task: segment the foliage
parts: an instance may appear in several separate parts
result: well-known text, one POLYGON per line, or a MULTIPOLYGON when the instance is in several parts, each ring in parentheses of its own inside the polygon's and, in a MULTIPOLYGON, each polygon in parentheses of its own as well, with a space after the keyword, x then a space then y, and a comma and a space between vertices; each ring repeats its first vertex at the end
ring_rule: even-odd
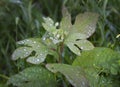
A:
POLYGON ((21 87, 29 87, 27 86, 32 87, 56 87, 56 83, 54 75, 47 70, 41 67, 29 67, 31 68, 27 68, 18 74, 15 75, 10 77, 10 78, 7 83, 7 84, 11 84, 11 82, 14 86, 21 87), (53 83, 55 84, 50 84, 53 83))
MULTIPOLYGON (((20 58, 24 58, 28 57, 26 61, 30 63, 36 64, 40 64, 40 63, 44 62, 47 55, 48 54, 52 53, 54 53, 50 51, 56 51, 58 53, 59 61, 57 61, 61 63, 61 58, 63 51, 64 44, 65 45, 69 47, 71 51, 78 55, 80 55, 80 49, 85 50, 90 50, 94 48, 94 46, 89 41, 85 40, 94 33, 96 27, 95 27, 97 20, 98 17, 97 14, 92 13, 88 13, 80 14, 76 17, 76 20, 74 25, 71 24, 71 20, 70 20, 71 18, 68 19, 68 21, 70 24, 67 25, 67 29, 63 26, 66 26, 64 22, 66 18, 66 17, 70 16, 70 15, 64 7, 65 10, 63 15, 65 16, 63 18, 63 20, 61 20, 61 25, 59 29, 56 28, 58 24, 59 23, 54 23, 52 19, 50 18, 44 18, 44 20, 43 27, 44 27, 46 31, 45 35, 43 35, 42 39, 38 38, 34 39, 36 38, 27 39, 22 41, 17 42, 17 44, 22 45, 24 45, 23 46, 15 50, 12 56, 13 61, 14 60, 18 60, 20 58), (80 26, 78 26, 78 24, 80 21, 84 21, 80 23, 80 26), (32 55, 33 50, 35 53, 35 55, 32 55), (87 32, 88 30, 92 30, 88 32, 87 32), (64 15, 65 14, 67 14, 69 15, 64 15), (46 35, 47 32, 47 37, 46 35), (52 50, 53 49, 55 50, 52 50), (57 50, 58 49, 60 50, 57 50)), ((76 67, 73 67, 73 71, 71 71, 70 71, 72 68, 72 66, 64 65, 57 65, 56 63, 55 67, 60 66, 64 68, 62 68, 58 69, 68 80, 72 85, 76 87, 81 86, 86 87, 88 86, 87 81, 85 82, 86 79, 81 75, 79 71, 76 71, 76 75, 77 74, 82 78, 76 77, 78 76, 74 77, 72 74, 74 70, 80 69, 76 67), (70 72, 72 73, 67 73, 70 72), (66 72, 65 70, 66 68, 66 72), (82 81, 83 80, 83 83, 82 81)), ((50 65, 48 65, 47 68, 51 70, 50 65)), ((11 77, 9 81, 7 82, 11 81, 12 77, 11 77)), ((13 80, 15 79, 14 75, 13 77, 13 80)), ((12 82, 15 86, 14 81, 12 82)), ((55 54, 51 54, 53 55, 55 54)), ((52 68, 54 68, 53 66, 52 68)))
MULTIPOLYGON (((68 21, 70 24, 66 25, 69 27, 66 29, 64 29, 64 26, 66 26, 64 22, 64 20, 61 21, 61 25, 60 29, 56 29, 57 26, 55 25, 54 24, 53 20, 49 18, 44 18, 45 23, 43 23, 43 27, 45 28, 46 32, 48 32, 47 37, 46 34, 43 36, 42 40, 33 38, 32 39, 28 39, 21 41, 18 42, 18 44, 23 45, 29 46, 27 47, 22 47, 18 49, 13 53, 12 58, 14 60, 18 59, 19 58, 24 58, 28 57, 34 50, 36 52, 34 56, 30 56, 26 61, 34 64, 38 64, 43 63, 47 55, 48 54, 53 52, 50 52, 53 48, 56 52, 57 50, 57 46, 54 45, 58 44, 58 48, 59 46, 61 51, 62 49, 60 48, 64 46, 64 44, 68 46, 70 49, 70 50, 74 52, 75 54, 80 55, 80 49, 85 50, 89 50, 94 48, 94 46, 90 42, 86 40, 89 36, 91 36, 95 30, 95 27, 97 19, 98 16, 96 14, 92 13, 83 13, 85 14, 80 14, 76 17, 76 21, 74 25, 72 27, 71 23, 69 22, 72 21, 68 19, 68 21), (84 22, 78 25, 80 25, 79 27, 77 26, 80 20, 84 22), (43 41, 46 45, 46 46, 42 43, 43 41), (71 32, 69 32, 65 30, 69 30, 71 32), (93 18, 94 16, 94 20, 93 18), (62 27, 62 31, 61 29, 62 27), (84 16, 86 17, 83 17, 84 16), (89 30, 91 31, 88 31, 89 30), (49 47, 46 47, 47 46, 49 47), (48 49, 49 48, 51 49, 48 49)), ((67 16, 66 16, 62 18, 65 19, 66 19, 67 16)))
POLYGON ((48 48, 47 48, 42 44, 40 39, 38 38, 35 39, 31 38, 33 39, 28 39, 21 41, 20 41, 17 43, 21 45, 25 45, 28 47, 23 47, 16 49, 17 50, 13 53, 12 58, 14 60, 16 60, 20 58, 24 58, 28 57, 28 56, 30 57, 26 60, 29 62, 34 64, 38 64, 44 61, 48 53, 49 55, 50 52, 48 48), (36 52, 34 56, 30 56, 29 55, 34 51, 36 52))
POLYGON ((109 85, 109 87, 114 87, 115 84, 117 87, 120 85, 114 81, 116 80, 111 76, 117 77, 115 76, 119 76, 119 72, 120 72, 119 70, 120 66, 119 62, 120 58, 120 54, 119 53, 112 50, 108 48, 96 47, 97 48, 92 49, 94 50, 88 51, 83 52, 81 56, 77 57, 73 63, 73 66, 80 66, 84 69, 88 79, 89 79, 91 87, 105 87, 109 85))
POLYGON ((65 64, 47 64, 46 66, 48 70, 49 70, 55 73, 59 72, 65 76, 71 84, 75 87, 88 87, 89 85, 87 79, 86 79, 82 69, 78 66, 79 67, 72 66, 65 64))
POLYGON ((48 87, 57 85, 57 87, 70 87, 78 85, 85 87, 91 86, 99 87, 103 86, 104 87, 108 86, 111 87, 119 87, 119 66, 120 62, 119 57, 119 53, 112 51, 115 50, 120 51, 119 40, 120 40, 119 36, 120 28, 119 24, 120 6, 119 8, 120 1, 104 0, 1 0, 0 3, 0 37, 2 37, 0 43, 1 52, 0 55, 0 61, 2 61, 0 64, 0 86, 6 87, 5 83, 8 81, 9 87, 14 86, 19 84, 23 86, 32 86, 41 87, 41 84, 37 82, 42 80, 44 86, 46 83, 47 75, 42 75, 45 73, 52 75, 54 82, 48 79, 50 83, 48 87), (114 49, 112 50, 107 48, 96 48, 97 46, 102 47, 108 47, 114 49), (66 3, 67 9, 64 6, 61 14, 61 7, 66 3), (82 57, 86 59, 80 59, 83 63, 77 61, 82 57), (17 49, 15 50, 16 45, 14 44, 17 40, 17 49), (12 60, 16 60, 11 62, 11 55, 13 51, 12 60), (32 75, 37 76, 37 77, 42 76, 39 78, 33 77, 32 75), (20 81, 16 83, 16 77, 20 81), (99 21, 97 22, 97 19, 99 13, 99 21), (103 52, 106 52, 106 54, 102 56, 103 52), (96 57, 98 53, 101 57, 96 57), (77 72, 81 74, 77 77, 77 72), (26 79, 21 79, 26 75, 26 79), (96 28, 96 21, 98 26, 96 28), (89 68, 89 66, 93 67, 95 68, 89 68), (33 71, 36 75, 31 73, 33 71), (89 49, 91 51, 85 51, 89 49), (80 71, 77 70, 79 67, 80 71), (22 39, 25 40, 18 41, 22 39), (40 69, 44 71, 43 73, 40 69), (94 60, 90 60, 90 58, 94 60), (72 66, 72 62, 74 62, 72 66), (53 83, 57 83, 55 85, 53 83), (64 64, 57 64, 62 63, 64 64), (70 70, 73 69, 74 71, 70 70), (50 70, 51 72, 47 71, 50 70))

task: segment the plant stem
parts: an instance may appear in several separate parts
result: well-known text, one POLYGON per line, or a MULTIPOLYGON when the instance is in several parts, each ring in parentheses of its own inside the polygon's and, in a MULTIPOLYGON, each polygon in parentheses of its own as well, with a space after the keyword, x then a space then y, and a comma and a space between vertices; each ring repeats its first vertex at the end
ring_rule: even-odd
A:
POLYGON ((59 47, 59 63, 62 63, 62 55, 64 47, 64 44, 62 42, 59 47))
POLYGON ((1 77, 8 80, 9 78, 10 77, 0 74, 0 78, 1 77))

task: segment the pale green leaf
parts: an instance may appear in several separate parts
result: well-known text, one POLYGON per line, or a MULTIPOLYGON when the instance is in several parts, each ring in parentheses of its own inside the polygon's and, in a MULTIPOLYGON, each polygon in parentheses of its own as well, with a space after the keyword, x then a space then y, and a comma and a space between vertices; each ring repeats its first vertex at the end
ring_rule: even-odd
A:
POLYGON ((64 42, 68 47, 71 51, 77 55, 78 55, 82 54, 80 52, 80 50, 90 50, 94 48, 94 46, 88 41, 84 39, 86 39, 92 35, 95 31, 96 25, 98 18, 98 14, 88 12, 81 14, 77 15, 75 22, 72 26, 71 22, 71 18, 70 15, 65 7, 63 7, 63 18, 61 22, 61 29, 63 29, 67 32, 67 36, 65 38, 64 42))
POLYGON ((74 53, 77 55, 81 55, 80 49, 77 47, 76 46, 74 42, 68 42, 70 43, 66 43, 67 47, 74 53))
POLYGON ((13 86, 22 87, 56 87, 56 83, 55 78, 53 74, 47 70, 41 67, 29 67, 31 68, 27 68, 21 72, 15 75, 11 76, 9 80, 7 82, 8 85, 13 84, 13 86))
POLYGON ((21 47, 17 49, 16 49, 12 55, 12 59, 15 60, 17 60, 18 58, 22 58, 20 59, 28 57, 31 53, 33 51, 31 47, 21 47))
POLYGON ((80 33, 85 34, 87 38, 91 36, 95 31, 96 25, 98 18, 98 14, 90 12, 86 12, 82 14, 78 14, 76 17, 75 22, 72 26, 71 19, 71 17, 68 11, 66 10, 68 9, 63 6, 63 10, 62 8, 63 13, 63 17, 61 21, 61 25, 60 28, 66 31, 67 31, 67 33, 71 32, 72 33, 80 33))
POLYGON ((47 17, 46 19, 44 16, 43 21, 44 19, 44 23, 42 23, 43 26, 45 30, 49 32, 49 33, 53 33, 56 29, 56 25, 55 27, 54 22, 51 18, 47 17))
POLYGON ((74 43, 82 50, 92 50, 94 47, 92 43, 90 41, 86 40, 79 40, 74 43))
POLYGON ((43 62, 44 62, 45 59, 48 53, 49 54, 52 52, 49 52, 53 50, 48 49, 45 45, 41 43, 41 39, 37 38, 30 38, 32 39, 27 39, 17 42, 17 44, 24 45, 24 47, 21 47, 15 50, 12 56, 13 61, 14 60, 17 60, 19 58, 24 58, 28 57, 27 59, 27 63, 28 62, 35 64, 39 64, 43 62), (35 51, 35 55, 30 55, 31 53, 32 52, 35 51))
POLYGON ((75 32, 71 33, 73 32, 69 33, 65 40, 66 41, 70 41, 68 42, 77 40, 82 39, 86 39, 88 37, 84 34, 80 33, 73 33, 75 32))
POLYGON ((72 27, 71 20, 71 16, 68 11, 66 7, 63 5, 62 9, 62 13, 63 17, 60 24, 60 28, 67 32, 69 32, 72 27))
POLYGON ((75 22, 72 28, 72 31, 78 33, 78 32, 84 34, 88 37, 90 37, 95 31, 96 25, 98 18, 98 14, 89 12, 85 12, 85 13, 77 15, 76 18, 75 22))
POLYGON ((49 71, 50 69, 50 71, 55 73, 58 72, 59 72, 64 75, 71 84, 75 87, 89 87, 88 81, 86 79, 84 75, 84 73, 80 67, 78 66, 74 66, 63 64, 47 64, 46 66, 49 71))
POLYGON ((90 42, 87 40, 85 39, 87 38, 86 35, 79 33, 72 33, 74 34, 69 34, 67 38, 65 39, 65 43, 71 51, 77 55, 80 55, 80 49, 83 50, 90 50, 94 48, 94 47, 91 42, 90 42))

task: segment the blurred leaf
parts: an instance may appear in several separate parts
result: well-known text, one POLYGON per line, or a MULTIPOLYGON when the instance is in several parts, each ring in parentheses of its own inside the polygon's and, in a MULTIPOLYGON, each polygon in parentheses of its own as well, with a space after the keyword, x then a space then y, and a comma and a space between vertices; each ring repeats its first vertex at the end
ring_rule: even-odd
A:
POLYGON ((63 5, 62 9, 62 13, 63 17, 60 23, 60 25, 61 29, 62 29, 67 32, 69 32, 69 31, 72 27, 71 20, 71 16, 66 7, 63 5))
POLYGON ((77 34, 79 32, 86 35, 88 37, 90 37, 95 31, 96 25, 98 18, 98 14, 93 13, 89 12, 85 12, 85 13, 77 15, 76 18, 75 23, 74 23, 72 31, 76 32, 77 34))
POLYGON ((104 87, 108 86, 105 84, 110 84, 108 85, 115 83, 113 82, 112 81, 110 77, 113 75, 117 75, 119 71, 120 65, 119 67, 118 60, 120 60, 120 54, 119 54, 116 52, 108 48, 97 47, 92 50, 88 51, 86 51, 82 52, 81 56, 77 57, 73 63, 73 66, 78 66, 82 67, 85 71, 88 79, 89 79, 91 86, 99 87, 97 86, 104 85, 101 87, 104 87), (103 72, 104 74, 102 74, 103 72), (105 75, 105 78, 104 76, 105 75), (107 81, 104 81, 105 80, 107 81))
MULTIPOLYGON (((43 39, 45 43, 45 41, 49 40, 53 42, 53 44, 57 44, 57 43, 63 42, 64 36, 65 36, 65 32, 62 30, 61 29, 58 29, 56 28, 59 24, 58 22, 54 24, 53 20, 50 18, 48 16, 47 18, 43 18, 45 23, 42 23, 43 27, 45 28, 46 31, 48 31, 46 32, 47 33, 47 35, 46 34, 44 34, 43 39), (48 33, 47 32, 48 32, 48 33)), ((47 43, 46 44, 47 44, 47 43)))
POLYGON ((31 53, 33 51, 31 47, 21 47, 17 49, 16 49, 12 55, 12 59, 15 60, 19 58, 24 58, 28 57, 31 53))
POLYGON ((98 14, 87 12, 86 13, 77 15, 75 22, 72 26, 71 21, 71 17, 68 11, 66 10, 68 9, 63 6, 63 17, 61 23, 61 29, 62 29, 67 32, 66 33, 65 43, 71 51, 77 55, 78 55, 82 54, 80 52, 80 50, 90 50, 94 48, 94 46, 89 41, 85 40, 92 35, 95 31, 97 21, 98 17, 98 14))
POLYGON ((91 42, 90 43, 87 39, 86 41, 86 36, 83 34, 79 33, 76 33, 72 34, 68 35, 68 36, 65 40, 65 44, 68 46, 71 51, 77 55, 78 55, 82 54, 80 52, 80 50, 90 50, 94 48, 94 47, 91 42))
POLYGON ((44 23, 42 23, 42 24, 44 28, 47 32, 52 33, 55 31, 56 31, 56 27, 53 20, 51 18, 47 17, 48 18, 43 17, 44 23))
POLYGON ((20 0, 9 0, 10 2, 18 4, 22 3, 22 1, 20 0))
POLYGON ((41 39, 37 38, 30 38, 32 39, 27 39, 17 42, 17 44, 22 45, 26 46, 25 45, 27 46, 25 47, 21 47, 15 50, 13 54, 12 53, 12 58, 13 60, 17 60, 19 58, 24 58, 28 57, 27 60, 27 62, 35 64, 39 64, 43 62, 45 59, 48 53, 49 54, 53 54, 53 52, 49 52, 53 50, 48 49, 45 45, 41 43, 41 39), (32 55, 31 57, 30 53, 31 55, 31 52, 35 51, 35 55, 34 56, 32 55))
POLYGON ((89 85, 84 75, 84 73, 80 67, 78 66, 74 66, 63 64, 47 64, 46 66, 49 71, 50 69, 50 71, 55 73, 59 72, 63 74, 71 84, 75 87, 89 87, 89 85))
POLYGON ((0 87, 7 87, 7 85, 5 84, 0 84, 0 87))
POLYGON ((53 74, 47 70, 41 67, 29 67, 31 68, 27 68, 21 72, 15 75, 11 76, 9 80, 7 82, 8 85, 13 84, 13 86, 22 87, 56 87, 56 83, 55 78, 53 74))
POLYGON ((75 23, 72 25, 71 22, 71 17, 66 8, 63 6, 63 17, 61 23, 61 28, 67 31, 67 32, 76 33, 80 33, 85 34, 87 38, 91 36, 95 31, 96 25, 98 18, 98 14, 89 12, 86 12, 82 14, 78 14, 76 17, 75 23))

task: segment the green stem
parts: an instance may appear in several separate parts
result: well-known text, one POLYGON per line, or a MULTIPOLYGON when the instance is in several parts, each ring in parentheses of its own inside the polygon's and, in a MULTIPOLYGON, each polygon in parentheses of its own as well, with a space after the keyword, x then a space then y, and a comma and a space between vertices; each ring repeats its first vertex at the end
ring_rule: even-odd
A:
POLYGON ((9 78, 10 77, 0 74, 0 77, 8 80, 9 78))
POLYGON ((62 55, 64 47, 64 44, 62 42, 59 47, 59 63, 62 63, 62 55))

